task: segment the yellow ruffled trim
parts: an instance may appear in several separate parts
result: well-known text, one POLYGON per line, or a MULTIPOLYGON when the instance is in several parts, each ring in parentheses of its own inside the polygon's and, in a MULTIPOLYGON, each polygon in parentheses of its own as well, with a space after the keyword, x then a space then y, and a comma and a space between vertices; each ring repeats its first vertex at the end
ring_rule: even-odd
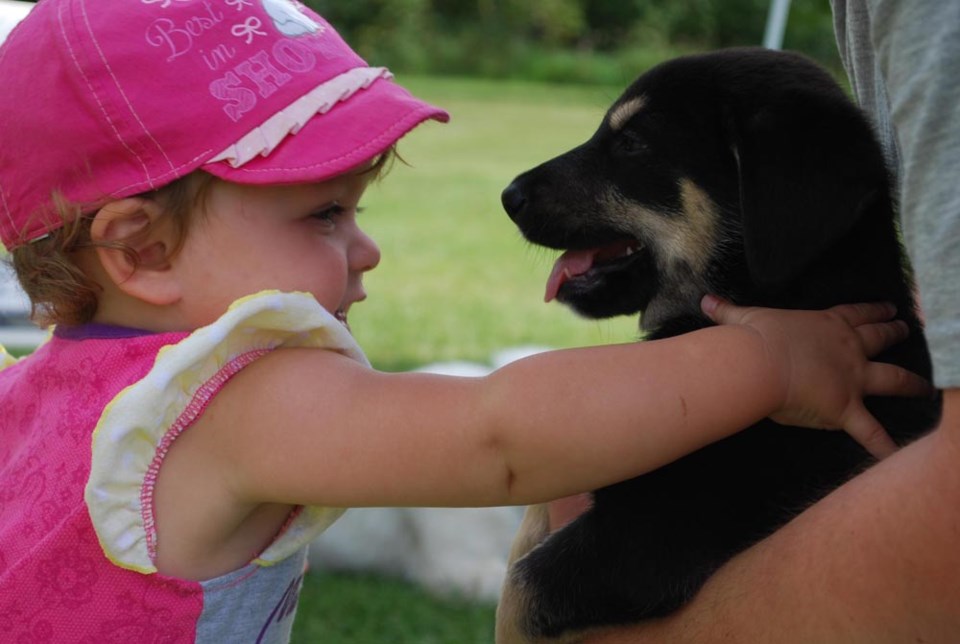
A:
POLYGON ((0 370, 5 368, 11 366, 16 363, 18 359, 9 354, 3 345, 0 345, 0 370))
MULTIPOLYGON (((194 399, 195 393, 238 356, 254 351, 288 347, 310 347, 334 350, 365 364, 370 364, 349 331, 309 294, 267 291, 238 300, 215 323, 197 330, 178 343, 161 349, 148 375, 119 393, 106 407, 92 436, 92 469, 84 495, 100 544, 107 557, 117 566, 147 574, 157 572, 149 551, 149 526, 145 526, 141 502, 149 472, 163 440, 194 399)), ((343 513, 343 508, 304 508, 275 542, 263 552, 255 562, 264 566, 283 560, 321 533, 343 513)))

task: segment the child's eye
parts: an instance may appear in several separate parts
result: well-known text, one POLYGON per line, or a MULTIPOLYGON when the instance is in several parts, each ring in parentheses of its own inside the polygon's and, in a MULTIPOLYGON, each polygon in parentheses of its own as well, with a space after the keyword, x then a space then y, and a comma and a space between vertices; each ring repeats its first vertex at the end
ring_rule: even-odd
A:
POLYGON ((334 219, 342 214, 347 210, 338 203, 335 202, 331 204, 311 213, 309 217, 313 219, 331 224, 335 224, 334 219))

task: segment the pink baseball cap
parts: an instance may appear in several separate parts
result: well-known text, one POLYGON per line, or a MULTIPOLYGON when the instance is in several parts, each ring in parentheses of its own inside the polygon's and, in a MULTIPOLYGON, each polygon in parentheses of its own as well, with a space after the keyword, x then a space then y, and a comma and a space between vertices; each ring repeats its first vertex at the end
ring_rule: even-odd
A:
POLYGON ((349 170, 379 155, 424 119, 448 120, 447 112, 417 99, 393 81, 387 69, 368 66, 320 15, 291 0, 41 0, 0 49, 0 240, 8 249, 42 237, 63 224, 53 208, 53 195, 90 208, 107 200, 156 189, 199 168, 225 180, 247 184, 275 184, 323 181, 349 170))

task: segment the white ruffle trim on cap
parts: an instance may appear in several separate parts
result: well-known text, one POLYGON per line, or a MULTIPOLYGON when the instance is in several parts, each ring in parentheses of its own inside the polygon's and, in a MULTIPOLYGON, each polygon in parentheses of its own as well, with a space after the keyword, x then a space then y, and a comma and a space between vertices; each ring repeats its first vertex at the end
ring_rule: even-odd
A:
MULTIPOLYGON (((141 380, 121 391, 106 407, 93 434, 91 472, 84 495, 97 536, 107 557, 118 566, 144 573, 157 572, 154 565, 156 542, 152 502, 154 480, 167 450, 180 432, 188 429, 222 385, 232 375, 264 353, 279 347, 312 347, 333 350, 365 364, 370 364, 349 331, 309 294, 266 291, 236 301, 221 318, 209 326, 198 329, 178 343, 161 349, 150 372, 141 380)), ((277 539, 254 561, 260 565, 271 565, 291 555, 331 525, 345 510, 340 508, 304 507, 295 515, 277 539)))
POLYGON ((289 135, 296 134, 305 123, 318 114, 324 114, 334 107, 337 103, 346 100, 358 91, 367 88, 379 78, 392 78, 392 74, 385 68, 381 67, 360 67, 352 69, 321 84, 269 118, 224 150, 210 159, 207 163, 225 161, 235 168, 242 166, 258 156, 266 157, 289 135))

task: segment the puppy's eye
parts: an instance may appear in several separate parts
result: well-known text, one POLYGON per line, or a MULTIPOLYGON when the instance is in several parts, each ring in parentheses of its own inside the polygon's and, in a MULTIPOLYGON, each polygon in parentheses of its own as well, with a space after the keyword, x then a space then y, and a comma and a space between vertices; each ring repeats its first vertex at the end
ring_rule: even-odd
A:
POLYGON ((648 144, 644 138, 634 131, 625 129, 621 131, 615 142, 616 151, 621 154, 627 156, 634 156, 643 154, 649 150, 648 144))

